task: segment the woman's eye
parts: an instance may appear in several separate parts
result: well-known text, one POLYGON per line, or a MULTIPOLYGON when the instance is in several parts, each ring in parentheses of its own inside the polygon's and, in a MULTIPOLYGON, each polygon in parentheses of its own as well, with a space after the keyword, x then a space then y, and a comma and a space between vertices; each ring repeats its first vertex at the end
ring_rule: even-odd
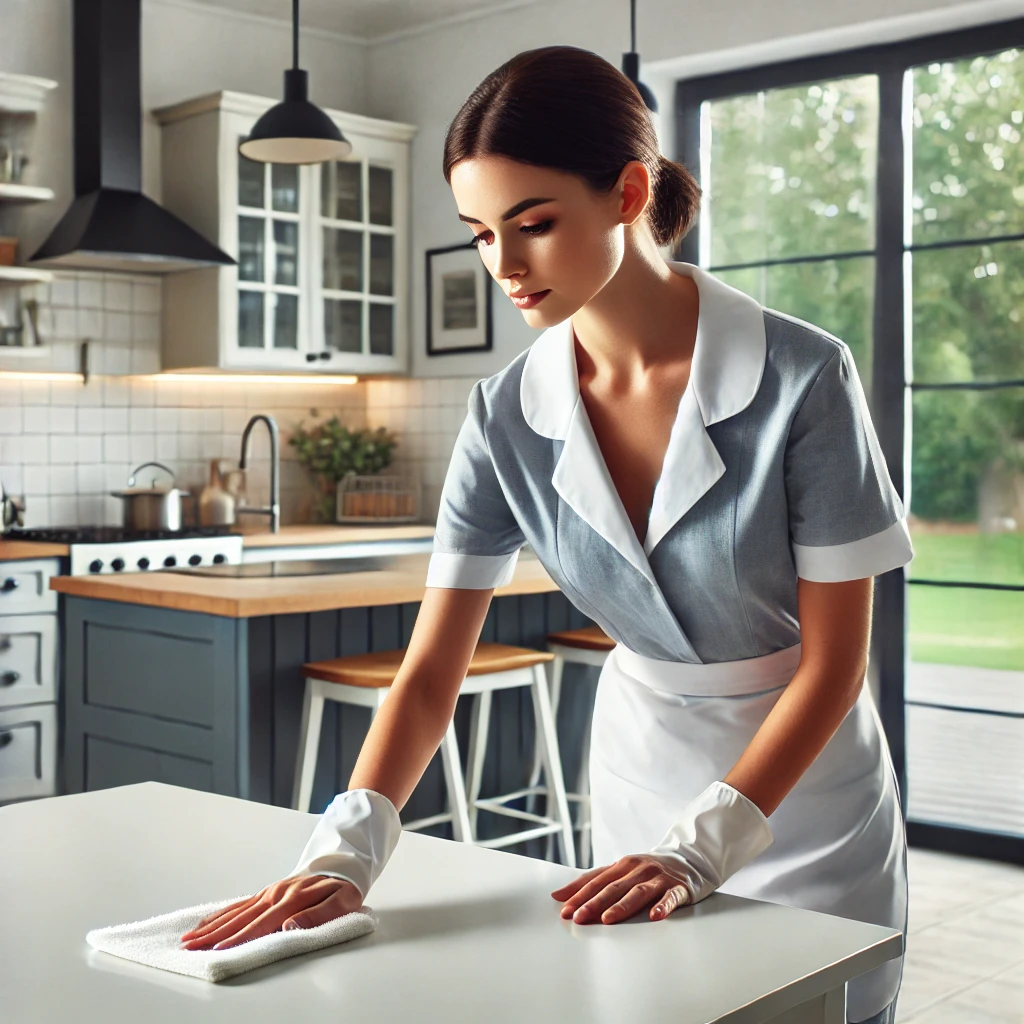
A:
MULTIPOLYGON (((525 225, 521 226, 520 231, 530 235, 538 235, 543 233, 549 229, 553 222, 552 220, 547 220, 534 225, 525 225)), ((487 236, 491 234, 488 230, 475 235, 470 244, 475 247, 479 247, 487 236)))

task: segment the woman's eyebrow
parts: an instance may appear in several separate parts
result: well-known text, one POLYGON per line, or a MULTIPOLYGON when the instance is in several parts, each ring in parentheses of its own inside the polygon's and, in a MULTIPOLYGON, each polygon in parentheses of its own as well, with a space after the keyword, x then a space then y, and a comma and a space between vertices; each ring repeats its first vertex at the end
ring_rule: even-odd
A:
MULTIPOLYGON (((554 197, 548 198, 531 198, 525 199, 515 205, 506 211, 501 217, 502 222, 509 220, 528 209, 537 205, 549 202, 554 201, 554 197)), ((468 223, 479 224, 483 222, 459 213, 459 219, 468 223)))

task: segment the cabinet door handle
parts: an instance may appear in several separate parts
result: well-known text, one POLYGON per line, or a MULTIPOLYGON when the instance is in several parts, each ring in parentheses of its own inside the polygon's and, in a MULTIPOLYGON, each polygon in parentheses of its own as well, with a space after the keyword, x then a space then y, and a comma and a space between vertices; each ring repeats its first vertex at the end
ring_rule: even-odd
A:
POLYGON ((11 650, 12 642, 10 635, 0 636, 0 652, 11 650))
POLYGON ((13 671, 8 671, 0 675, 0 685, 5 686, 12 686, 20 680, 20 673, 12 670, 13 671))
POLYGON ((20 585, 20 581, 12 577, 7 577, 0 586, 0 592, 9 593, 17 589, 20 585))
POLYGON ((0 749, 7 746, 13 739, 13 734, 9 731, 0 732, 0 749))

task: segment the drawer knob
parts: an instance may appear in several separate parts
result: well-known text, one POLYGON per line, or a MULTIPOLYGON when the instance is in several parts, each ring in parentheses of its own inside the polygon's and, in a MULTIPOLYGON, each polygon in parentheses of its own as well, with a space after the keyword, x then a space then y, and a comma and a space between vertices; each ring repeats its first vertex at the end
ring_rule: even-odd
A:
POLYGON ((0 685, 5 686, 12 686, 20 680, 20 673, 12 670, 13 671, 8 671, 0 675, 0 685))
POLYGON ((7 746, 13 739, 13 735, 9 730, 4 732, 0 732, 0 749, 7 746))
POLYGON ((9 593, 17 589, 20 585, 20 580, 11 577, 7 577, 0 586, 0 592, 9 593))

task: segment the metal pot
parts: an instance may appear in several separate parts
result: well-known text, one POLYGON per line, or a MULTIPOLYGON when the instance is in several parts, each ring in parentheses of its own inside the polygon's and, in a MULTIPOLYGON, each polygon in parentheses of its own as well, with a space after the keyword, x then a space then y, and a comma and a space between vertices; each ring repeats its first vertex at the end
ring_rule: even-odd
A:
POLYGON ((110 493, 124 500, 123 524, 128 530, 166 530, 177 531, 181 529, 181 497, 190 493, 178 489, 174 484, 175 475, 168 467, 156 462, 147 462, 136 468, 127 480, 128 489, 110 493), (153 466, 169 474, 171 478, 171 484, 158 486, 154 477, 149 488, 135 488, 136 474, 146 466, 153 466))

